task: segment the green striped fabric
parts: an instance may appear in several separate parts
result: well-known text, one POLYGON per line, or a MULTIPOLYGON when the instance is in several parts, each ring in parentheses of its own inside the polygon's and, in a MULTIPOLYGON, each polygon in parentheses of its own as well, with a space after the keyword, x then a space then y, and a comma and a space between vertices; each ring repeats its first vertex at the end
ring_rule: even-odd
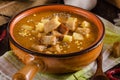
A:
MULTIPOLYGON (((38 72, 35 77, 34 80, 86 80, 90 78, 94 73, 96 69, 96 63, 94 62, 84 68, 76 72, 72 73, 65 74, 61 75, 51 74, 47 74, 38 72)), ((0 58, 0 80, 4 80, 10 80, 10 79, 13 75, 13 74, 23 67, 25 65, 19 60, 18 59, 15 55, 14 55, 12 51, 9 51, 7 52, 1 57, 0 58), (6 77, 6 79, 5 79, 3 77, 6 77), (4 79, 1 79, 1 78, 3 78, 4 79)), ((103 70, 105 71, 111 68, 119 63, 120 63, 120 58, 114 58, 109 55, 107 54, 109 54, 109 50, 107 48, 103 53, 104 58, 102 59, 104 60, 103 63, 103 70), (106 63, 110 63, 111 64, 106 64, 106 63)))

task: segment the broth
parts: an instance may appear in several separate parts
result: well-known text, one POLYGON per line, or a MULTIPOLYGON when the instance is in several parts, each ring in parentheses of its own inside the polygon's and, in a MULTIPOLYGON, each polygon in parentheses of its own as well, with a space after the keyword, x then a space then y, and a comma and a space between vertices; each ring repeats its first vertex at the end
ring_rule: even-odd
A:
POLYGON ((81 16, 80 16, 66 12, 51 11, 47 11, 45 12, 41 12, 30 15, 22 19, 18 22, 16 24, 13 31, 13 34, 17 42, 22 46, 28 49, 39 52, 50 54, 66 54, 70 53, 77 52, 86 48, 89 46, 97 39, 98 31, 95 25, 87 19, 81 16))

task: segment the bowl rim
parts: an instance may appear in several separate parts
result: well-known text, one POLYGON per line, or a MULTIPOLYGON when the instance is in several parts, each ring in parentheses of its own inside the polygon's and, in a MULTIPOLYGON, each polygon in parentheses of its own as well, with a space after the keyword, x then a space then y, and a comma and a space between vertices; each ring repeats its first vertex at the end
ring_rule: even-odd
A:
POLYGON ((8 36, 10 41, 11 42, 18 48, 28 53, 36 56, 51 57, 55 57, 58 58, 56 57, 61 58, 75 56, 83 54, 85 54, 85 53, 90 51, 94 49, 101 44, 105 34, 105 28, 103 23, 100 19, 99 17, 98 17, 93 13, 81 8, 69 5, 59 4, 52 4, 50 5, 43 5, 37 6, 30 8, 27 9, 20 12, 13 17, 12 18, 8 24, 7 29, 8 36), (74 8, 79 9, 86 12, 91 14, 93 16, 101 23, 103 30, 99 40, 94 44, 91 45, 93 46, 90 46, 78 52, 76 52, 65 54, 50 54, 42 53, 30 50, 31 49, 27 49, 17 43, 12 37, 10 33, 10 26, 13 20, 15 19, 21 14, 28 11, 33 9, 36 8, 40 7, 44 7, 45 6, 65 6, 66 8, 66 6, 74 8))

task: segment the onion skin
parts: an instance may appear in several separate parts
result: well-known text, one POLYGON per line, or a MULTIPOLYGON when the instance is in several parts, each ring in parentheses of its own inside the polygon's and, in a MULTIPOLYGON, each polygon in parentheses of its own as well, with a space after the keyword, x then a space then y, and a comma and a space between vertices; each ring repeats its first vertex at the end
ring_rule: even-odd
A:
POLYGON ((106 74, 110 80, 120 80, 120 79, 117 78, 112 75, 119 73, 120 73, 120 68, 116 68, 118 69, 113 69, 106 72, 106 74))
POLYGON ((5 38, 6 34, 6 30, 3 30, 1 34, 0 35, 0 42, 5 38))

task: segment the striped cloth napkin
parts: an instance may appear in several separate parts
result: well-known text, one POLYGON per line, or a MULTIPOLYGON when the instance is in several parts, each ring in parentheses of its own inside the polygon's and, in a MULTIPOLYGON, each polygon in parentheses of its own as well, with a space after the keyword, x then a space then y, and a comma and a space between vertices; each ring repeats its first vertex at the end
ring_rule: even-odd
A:
MULTIPOLYGON (((95 61, 93 62, 89 65, 78 71, 73 73, 64 74, 62 75, 50 74, 42 73, 38 72, 34 78, 33 80, 86 80, 90 78, 95 72, 96 70, 96 66, 97 66, 95 61)), ((0 57, 0 80, 11 80, 13 75, 20 69, 25 65, 19 60, 18 59, 14 54, 12 51, 7 51, 4 55, 0 57)), ((112 44, 108 44, 104 43, 103 52, 103 70, 104 72, 111 68, 120 63, 120 56, 119 58, 115 58, 110 55, 111 47, 113 42, 110 43, 112 44)), ((108 28, 113 30, 113 32, 118 33, 116 32, 120 32, 120 28, 118 28, 108 21, 100 17, 100 18, 103 22, 105 26, 105 28, 108 28)))

